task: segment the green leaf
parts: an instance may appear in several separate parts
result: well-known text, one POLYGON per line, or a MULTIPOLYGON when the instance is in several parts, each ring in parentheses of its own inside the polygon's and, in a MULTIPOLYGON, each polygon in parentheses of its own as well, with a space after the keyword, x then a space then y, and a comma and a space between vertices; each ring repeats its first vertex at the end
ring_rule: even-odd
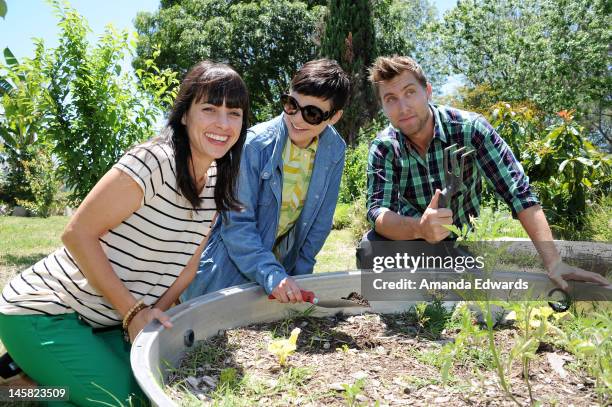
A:
POLYGON ((0 17, 2 17, 4 19, 7 13, 7 6, 5 0, 0 0, 0 17))
POLYGON ((8 66, 12 68, 13 68, 20 64, 14 55, 7 46, 3 52, 5 60, 8 66))
POLYGON ((13 90, 13 86, 7 81, 3 78, 0 78, 0 96, 1 96, 12 91, 13 90))
POLYGON ((558 169, 559 173, 562 173, 564 170, 566 166, 571 160, 572 159, 566 159, 559 165, 558 169))
POLYGON ((586 166, 593 166, 593 161, 584 157, 577 157, 576 160, 580 162, 586 166))

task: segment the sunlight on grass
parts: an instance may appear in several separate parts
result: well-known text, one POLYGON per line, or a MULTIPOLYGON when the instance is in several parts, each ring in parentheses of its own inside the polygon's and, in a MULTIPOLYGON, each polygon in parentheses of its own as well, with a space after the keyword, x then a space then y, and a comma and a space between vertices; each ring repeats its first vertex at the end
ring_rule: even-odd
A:
POLYGON ((8 279, 17 272, 26 268, 47 255, 62 245, 60 236, 69 218, 64 216, 55 216, 47 218, 0 217, 0 283, 3 287, 8 279))
POLYGON ((356 266, 355 259, 355 250, 356 246, 352 240, 352 236, 349 229, 332 230, 325 243, 322 249, 316 257, 317 262, 314 269, 314 273, 354 270, 356 266))

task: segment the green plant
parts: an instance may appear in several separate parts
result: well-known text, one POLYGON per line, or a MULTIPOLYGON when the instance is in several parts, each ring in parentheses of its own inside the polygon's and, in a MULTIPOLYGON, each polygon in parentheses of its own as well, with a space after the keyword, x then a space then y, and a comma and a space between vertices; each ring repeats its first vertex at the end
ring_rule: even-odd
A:
POLYGON ((349 211, 350 225, 350 229, 352 237, 355 242, 359 242, 366 231, 367 232, 371 227, 371 226, 367 218, 366 202, 366 198, 363 196, 355 200, 351 205, 349 211))
POLYGON ((327 5, 327 11, 324 21, 324 27, 320 42, 320 55, 337 61, 348 76, 350 81, 350 95, 343 109, 343 118, 335 125, 350 146, 355 145, 358 139, 360 127, 374 117, 377 111, 376 100, 372 87, 367 78, 368 74, 367 69, 373 62, 376 56, 376 46, 374 38, 373 2, 363 0, 350 2, 335 0, 328 0, 327 5))
POLYGON ((555 117, 543 118, 541 114, 523 105, 511 105, 507 103, 499 103, 492 108, 491 123, 508 143, 523 166, 532 186, 541 202, 553 229, 558 235, 566 237, 575 235, 575 230, 581 231, 586 225, 586 216, 589 203, 602 197, 609 196, 612 189, 612 155, 601 152, 588 140, 588 132, 575 121, 573 111, 562 110, 555 117), (551 123, 546 129, 540 124, 547 121, 551 123))
POLYGON ((339 230, 343 229, 350 225, 350 214, 349 216, 350 205, 349 204, 338 202, 334 214, 333 220, 332 229, 339 230))
POLYGON ((344 389, 344 393, 343 395, 347 403, 347 405, 351 407, 359 405, 357 398, 363 391, 365 383, 365 379, 361 378, 362 379, 358 379, 351 385, 345 383, 341 384, 344 389))
POLYGON ((99 180, 131 145, 145 140, 154 135, 156 122, 163 113, 163 107, 173 100, 177 82, 176 74, 168 70, 161 71, 151 62, 146 62, 141 69, 136 70, 137 81, 129 72, 122 72, 121 64, 124 57, 133 52, 127 31, 118 32, 110 25, 94 46, 87 41, 88 22, 72 8, 59 0, 50 0, 59 20, 59 45, 53 52, 43 70, 50 82, 44 99, 44 108, 48 117, 45 138, 54 144, 54 154, 59 163, 59 172, 71 193, 72 200, 78 204, 99 180))
POLYGON ((4 198, 13 204, 19 199, 33 201, 34 195, 26 178, 23 162, 35 159, 32 155, 31 147, 40 142, 44 132, 47 119, 47 112, 45 108, 46 93, 50 80, 43 70, 49 57, 41 40, 35 40, 34 58, 19 62, 7 47, 4 51, 4 63, 0 62, 0 103, 2 110, 0 117, 0 139, 3 153, 0 157, 0 164, 5 164, 7 168, 3 189, 4 198))
MULTIPOLYGON (((442 380, 445 384, 451 379, 450 371, 453 365, 456 361, 466 359, 469 355, 470 349, 476 348, 481 349, 485 349, 486 333, 479 328, 470 310, 467 302, 463 302, 454 309, 452 317, 453 321, 458 323, 459 327, 459 331, 455 338, 455 340, 444 345, 439 354, 439 364, 442 380)), ((491 361, 489 353, 487 353, 486 361, 491 361)))
POLYGON ((599 395, 601 406, 609 403, 612 392, 612 315, 609 307, 603 309, 580 314, 576 313, 574 318, 570 318, 562 322, 563 334, 561 345, 575 356, 579 361, 595 379, 595 387, 599 395))
POLYGON ((37 216, 44 217, 50 216, 54 204, 59 200, 59 191, 61 186, 61 182, 56 173, 50 146, 45 143, 39 143, 28 148, 29 155, 31 159, 22 162, 25 173, 25 178, 32 192, 33 196, 32 200, 17 199, 17 203, 21 205, 37 216))
POLYGON ((220 372, 219 383, 219 387, 225 387, 232 388, 236 386, 238 382, 238 376, 236 368, 225 368, 220 372))
POLYGON ((241 74, 250 92, 252 114, 249 120, 253 123, 268 120, 280 112, 278 101, 280 94, 287 91, 291 77, 304 62, 315 58, 317 51, 315 40, 321 36, 317 33, 324 8, 319 6, 323 2, 281 1, 236 1, 220 2, 216 0, 183 0, 170 2, 162 1, 157 11, 150 13, 138 13, 134 23, 139 35, 134 66, 142 69, 144 61, 153 59, 160 68, 167 68, 182 75, 193 65, 205 59, 227 62, 241 74), (156 44, 161 52, 158 56, 153 56, 156 44))
POLYGON ((433 300, 429 303, 425 302, 418 303, 409 309, 406 315, 406 318, 417 325, 419 331, 433 339, 438 339, 453 315, 453 309, 447 309, 439 296, 434 296, 433 300))
POLYGON ((343 352, 341 353, 347 354, 349 352, 350 348, 347 344, 343 344, 340 348, 336 348, 336 351, 343 352))

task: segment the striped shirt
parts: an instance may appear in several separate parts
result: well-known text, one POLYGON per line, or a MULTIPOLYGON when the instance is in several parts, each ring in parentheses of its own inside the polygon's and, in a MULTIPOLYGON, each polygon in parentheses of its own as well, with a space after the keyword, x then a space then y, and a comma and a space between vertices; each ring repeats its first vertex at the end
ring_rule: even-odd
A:
POLYGON ((472 149, 476 152, 466 160, 462 182, 458 191, 451 199, 449 207, 453 212, 453 223, 460 228, 465 224, 470 225, 470 217, 478 217, 482 190, 481 177, 485 178, 494 188, 497 195, 507 203, 514 215, 531 206, 538 204, 538 200, 531 190, 528 177, 508 146, 487 121, 480 115, 444 106, 430 105, 434 122, 434 135, 424 158, 400 131, 390 126, 377 135, 370 148, 367 171, 368 190, 367 195, 367 218, 374 225, 377 217, 386 209, 408 217, 420 217, 425 211, 437 189, 444 190, 443 150, 453 144, 457 144, 457 148, 466 147, 466 151, 472 149))
MULTIPOLYGON (((148 305, 154 304, 176 279, 208 232, 211 220, 215 213, 214 188, 216 177, 216 167, 214 162, 208 172, 208 181, 200 196, 203 200, 199 209, 194 210, 189 202, 178 192, 173 151, 170 145, 163 141, 145 143, 130 150, 113 166, 128 175, 138 184, 144 194, 140 208, 117 226, 98 239, 114 271, 137 300, 141 299, 148 305)), ((0 314, 42 314, 51 315, 76 312, 93 327, 103 327, 121 325, 122 318, 107 300, 91 286, 66 248, 62 247, 15 277, 4 287, 0 300, 0 314)))

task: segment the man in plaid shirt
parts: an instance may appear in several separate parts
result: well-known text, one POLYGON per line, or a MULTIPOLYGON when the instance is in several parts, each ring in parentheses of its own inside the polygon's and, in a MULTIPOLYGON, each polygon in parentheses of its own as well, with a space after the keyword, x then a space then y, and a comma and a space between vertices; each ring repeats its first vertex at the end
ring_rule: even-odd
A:
POLYGON ((432 244, 449 238, 450 231, 444 225, 454 224, 460 228, 469 222, 470 216, 478 216, 482 189, 481 177, 486 178, 519 220, 539 251, 552 280, 563 289, 567 288, 566 280, 574 279, 608 284, 606 279, 595 273, 591 273, 565 264, 553 244, 544 244, 554 241, 548 223, 536 197, 531 190, 528 178, 508 146, 481 115, 429 103, 433 91, 418 63, 407 56, 378 57, 370 71, 370 78, 382 103, 383 110, 391 124, 376 137, 371 146, 368 159, 367 216, 374 228, 364 236, 364 241, 397 240, 424 240, 432 244), (466 159, 461 185, 451 197, 448 208, 439 208, 438 203, 444 184, 443 150, 453 144, 475 152, 466 159))

